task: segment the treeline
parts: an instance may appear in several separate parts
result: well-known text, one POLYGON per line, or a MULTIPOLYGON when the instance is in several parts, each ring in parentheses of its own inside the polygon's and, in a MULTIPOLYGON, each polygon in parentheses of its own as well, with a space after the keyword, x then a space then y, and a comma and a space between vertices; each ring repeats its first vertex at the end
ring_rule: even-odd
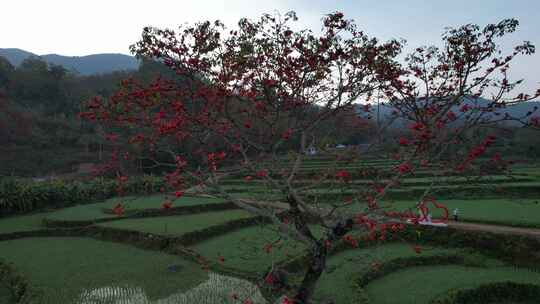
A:
MULTIPOLYGON (((105 159, 110 149, 103 137, 103 132, 94 125, 78 118, 78 114, 83 111, 85 102, 95 96, 107 98, 118 90, 122 80, 132 78, 143 83, 148 83, 159 76, 180 81, 173 71, 159 62, 142 60, 138 70, 134 71, 118 71, 113 73, 83 76, 56 65, 51 65, 36 57, 26 59, 17 67, 11 65, 7 59, 0 57, 0 176, 40 176, 73 171, 79 163, 97 163, 105 159)), ((317 145, 356 144, 368 141, 365 130, 355 127, 355 117, 351 117, 351 113, 336 115, 335 122, 321 128, 316 142, 309 141, 317 145)), ((192 148, 188 143, 181 148, 188 151, 192 148)), ((292 149, 296 147, 284 147, 284 149, 292 149)), ((318 111, 314 108, 313 115, 318 111)))
MULTIPOLYGON (((24 176, 31 177, 72 172, 82 163, 98 163, 105 159, 110 148, 102 136, 103 131, 94 125, 79 119, 78 114, 83 110, 84 102, 95 96, 106 98, 117 91, 122 80, 132 77, 140 82, 147 83, 159 75, 167 78, 177 77, 169 68, 158 62, 143 60, 137 71, 121 71, 105 74, 82 76, 67 70, 61 66, 50 65, 38 58, 28 58, 15 68, 7 59, 0 57, 0 176, 24 176)), ((308 141, 308 145, 323 146, 341 144, 352 145, 369 143, 381 139, 388 144, 385 149, 390 153, 397 149, 396 140, 400 135, 399 129, 389 129, 383 135, 372 132, 377 119, 364 120, 360 127, 353 111, 336 115, 335 119, 319 127, 308 141)), ((529 131, 517 128, 512 132, 503 132, 499 135, 505 155, 511 154, 537 159, 540 155, 540 139, 529 131)), ((182 149, 189 151, 192 147, 187 143, 182 149)), ((283 146, 282 149, 293 149, 296 147, 283 146)), ((315 114, 318 109, 312 109, 315 114)))

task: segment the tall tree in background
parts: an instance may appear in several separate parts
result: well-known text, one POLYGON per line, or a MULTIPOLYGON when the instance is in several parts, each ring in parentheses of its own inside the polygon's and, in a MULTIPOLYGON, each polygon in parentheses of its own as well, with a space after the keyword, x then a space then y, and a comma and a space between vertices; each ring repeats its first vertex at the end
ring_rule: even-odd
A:
MULTIPOLYGON (((482 175, 485 165, 482 159, 497 140, 489 131, 501 121, 515 121, 525 126, 538 125, 538 119, 531 114, 514 118, 504 110, 514 104, 524 102, 540 95, 540 91, 530 95, 511 93, 519 82, 511 82, 507 77, 508 64, 518 55, 534 53, 534 47, 528 42, 518 46, 507 56, 499 56, 498 39, 517 29, 517 21, 510 19, 483 27, 468 25, 447 31, 443 36, 444 48, 422 47, 410 54, 404 66, 395 61, 403 46, 399 41, 380 42, 361 31, 339 12, 324 16, 322 34, 316 35, 308 30, 295 31, 288 25, 297 18, 292 12, 282 16, 263 15, 257 22, 242 18, 234 30, 227 30, 221 22, 204 22, 181 28, 177 31, 145 28, 141 40, 131 48, 138 56, 154 59, 169 67, 178 78, 160 77, 145 85, 131 78, 124 81, 121 89, 108 99, 96 97, 87 102, 88 110, 80 115, 111 130, 108 138, 117 148, 113 155, 115 169, 123 176, 121 161, 130 161, 134 154, 121 154, 124 149, 142 153, 153 165, 169 169, 162 172, 170 190, 180 194, 192 185, 198 185, 252 213, 270 219, 284 237, 305 244, 307 259, 301 283, 281 292, 288 293, 283 303, 311 303, 317 282, 324 270, 329 252, 342 241, 356 247, 363 241, 384 240, 425 219, 426 213, 397 212, 381 202, 387 192, 404 177, 422 171, 432 174, 433 183, 418 200, 418 206, 424 211, 427 202, 435 202, 434 187, 443 180, 463 174, 469 176, 482 175), (348 123, 376 136, 395 121, 404 125, 401 137, 395 139, 396 150, 388 154, 376 139, 363 152, 326 150, 317 136, 325 132, 340 135, 335 123, 339 117, 349 117, 348 123), (227 176, 236 176, 269 188, 268 196, 247 198, 230 193, 220 182, 227 176), (314 176, 307 176, 300 170, 308 148, 312 143, 336 161, 314 176), (383 94, 392 112, 392 117, 376 127, 366 121, 375 114, 370 104, 377 92, 383 94), (371 170, 338 168, 339 161, 361 161, 365 157, 396 161, 396 166, 371 170), (317 196, 321 186, 333 188, 337 195, 329 199, 317 196), (481 103, 479 98, 489 93, 493 95, 481 103), (322 235, 314 234, 314 227, 321 228, 322 235), (456 148, 456 153, 445 153, 451 148, 456 148), (474 131, 484 136, 469 136, 474 131)), ((490 167, 507 168, 508 163, 500 155, 489 162, 490 167)), ((266 278, 266 284, 276 284, 271 271, 266 278)))

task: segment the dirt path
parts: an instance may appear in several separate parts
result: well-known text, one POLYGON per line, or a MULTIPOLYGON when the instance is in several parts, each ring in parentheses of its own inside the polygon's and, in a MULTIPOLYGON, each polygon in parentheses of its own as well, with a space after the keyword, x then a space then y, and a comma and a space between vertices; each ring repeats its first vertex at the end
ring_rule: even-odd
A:
POLYGON ((453 228, 465 230, 484 231, 488 232, 508 234, 521 235, 532 237, 540 239, 540 229, 530 228, 526 228, 514 227, 495 225, 474 223, 462 222, 449 221, 448 225, 453 228))

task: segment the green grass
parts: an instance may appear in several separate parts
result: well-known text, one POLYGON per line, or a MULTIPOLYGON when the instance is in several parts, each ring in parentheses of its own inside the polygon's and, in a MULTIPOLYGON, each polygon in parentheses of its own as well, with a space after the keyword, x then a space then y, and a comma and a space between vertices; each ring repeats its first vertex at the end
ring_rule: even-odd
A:
MULTIPOLYGON (((272 261, 277 262, 286 259, 287 255, 296 256, 304 253, 306 247, 301 244, 292 240, 281 242, 285 245, 282 248, 274 247, 270 254, 266 253, 263 249, 266 243, 272 242, 278 239, 278 233, 269 229, 269 226, 257 226, 242 229, 209 239, 199 243, 192 247, 195 250, 210 260, 215 259, 221 254, 225 257, 224 265, 248 272, 262 272, 272 265, 272 261)), ((315 231, 315 235, 319 235, 321 231, 315 231)))
POLYGON ((43 229, 42 222, 43 218, 49 213, 41 213, 37 214, 19 216, 4 218, 0 218, 0 233, 8 233, 22 231, 29 231, 43 229))
MULTIPOLYGON (((352 249, 337 253, 329 258, 327 264, 327 271, 323 273, 318 283, 315 296, 320 299, 333 299, 337 303, 353 303, 353 295, 355 291, 352 284, 352 279, 365 272, 369 271, 373 262, 381 263, 393 259, 400 257, 407 257, 418 256, 412 247, 412 245, 400 243, 385 244, 387 245, 373 246, 366 248, 352 249)), ((457 249, 449 249, 423 246, 422 256, 459 254, 461 251, 457 249)))
MULTIPOLYGON (((533 226, 540 227, 540 198, 536 199, 487 199, 465 200, 440 200, 440 203, 444 204, 448 209, 451 215, 454 208, 458 208, 460 218, 467 221, 491 222, 508 225, 523 226, 533 226)), ((415 201, 397 201, 391 206, 398 210, 410 207, 414 207, 415 201)), ((438 212, 433 211, 433 216, 436 217, 438 212)))
MULTIPOLYGON (((112 218, 117 216, 113 214, 104 213, 102 209, 112 209, 119 201, 124 201, 125 211, 128 214, 130 210, 153 209, 160 209, 162 203, 165 199, 165 195, 159 194, 161 195, 156 195, 140 197, 126 197, 122 199, 118 198, 110 199, 104 202, 91 204, 81 205, 59 210, 51 213, 47 216, 48 219, 57 220, 89 220, 105 218, 112 218)), ((200 204, 221 203, 225 201, 221 199, 198 197, 194 197, 184 196, 174 202, 174 207, 199 205, 200 204)))
POLYGON ((82 238, 30 238, 17 240, 0 242, 0 257, 10 262, 29 279, 32 284, 44 290, 47 300, 51 303, 67 303, 76 298, 82 292, 87 289, 115 286, 128 286, 134 288, 143 288, 147 296, 152 299, 159 299, 178 292, 187 290, 206 280, 208 275, 200 269, 199 265, 186 261, 179 257, 156 252, 143 250, 124 245, 82 238), (178 265, 180 270, 174 273, 166 268, 172 265, 178 265))
POLYGON ((511 281, 519 283, 533 283, 538 284, 540 281, 540 274, 510 267, 486 268, 474 268, 459 266, 428 266, 424 267, 416 267, 404 269, 386 276, 373 282, 365 288, 372 304, 417 304, 428 303, 433 298, 445 292, 450 289, 472 288, 487 283, 505 281, 511 281))
POLYGON ((211 212, 198 214, 178 216, 170 216, 135 219, 128 219, 102 223, 98 225, 107 227, 139 231, 163 235, 173 235, 177 236, 185 233, 203 229, 207 227, 224 223, 231 220, 246 218, 253 216, 243 210, 231 210, 227 211, 211 212))

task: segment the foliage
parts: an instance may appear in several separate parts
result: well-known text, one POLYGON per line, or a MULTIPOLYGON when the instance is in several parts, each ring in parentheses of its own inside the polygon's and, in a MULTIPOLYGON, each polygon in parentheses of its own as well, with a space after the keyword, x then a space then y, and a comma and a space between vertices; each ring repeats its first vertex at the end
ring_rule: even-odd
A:
POLYGON ((3 260, 0 260, 0 285, 5 285, 11 294, 11 298, 17 303, 26 304, 26 303, 30 304, 35 303, 41 297, 41 293, 33 288, 28 281, 26 277, 17 271, 14 267, 3 260))
MULTIPOLYGON (((117 190, 118 186, 117 180, 101 178, 92 180, 87 182, 67 182, 59 180, 36 182, 25 180, 9 178, 0 179, 0 215, 9 215, 27 213, 37 210, 61 208, 78 204, 85 204, 112 197, 118 194, 117 190)), ((133 178, 125 184, 125 189, 126 193, 137 194, 146 194, 158 191, 162 184, 161 179, 150 176, 144 176, 140 178, 133 178)))

